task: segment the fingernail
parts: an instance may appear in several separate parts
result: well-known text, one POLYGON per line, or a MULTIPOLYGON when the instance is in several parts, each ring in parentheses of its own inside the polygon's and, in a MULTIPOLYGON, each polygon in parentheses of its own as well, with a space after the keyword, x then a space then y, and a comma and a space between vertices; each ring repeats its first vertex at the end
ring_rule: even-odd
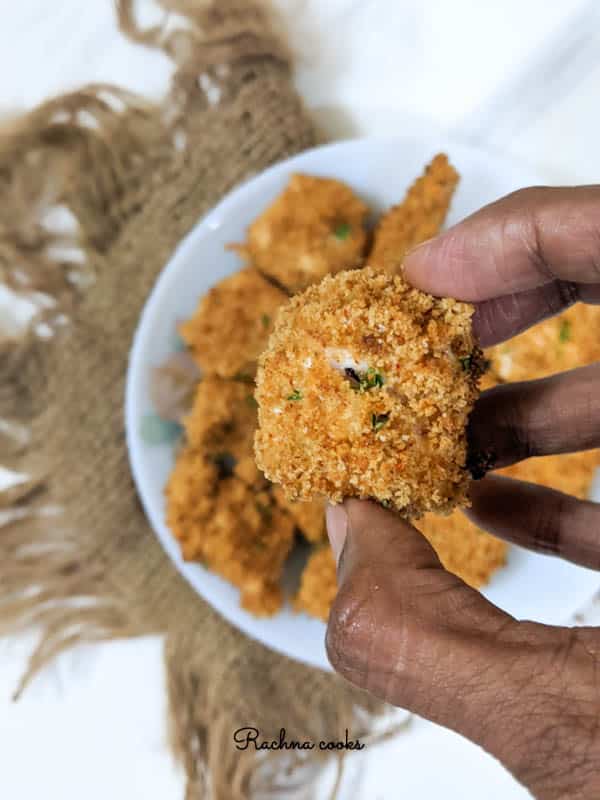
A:
POLYGON ((326 511, 326 525, 329 539, 337 564, 343 549, 346 537, 348 521, 346 511, 343 504, 334 505, 328 504, 326 511))
POLYGON ((430 237, 411 248, 405 253, 405 258, 411 257, 410 256, 422 248, 424 248, 429 245, 430 241, 431 243, 435 237, 430 237))

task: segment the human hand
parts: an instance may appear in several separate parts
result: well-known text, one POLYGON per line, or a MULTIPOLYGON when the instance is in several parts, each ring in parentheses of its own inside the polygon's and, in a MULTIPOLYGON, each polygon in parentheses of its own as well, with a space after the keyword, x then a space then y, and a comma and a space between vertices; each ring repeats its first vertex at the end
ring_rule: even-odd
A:
MULTIPOLYGON (((540 800, 600 798, 600 629, 552 627, 514 620, 444 569, 426 539, 408 523, 373 503, 351 500, 328 510, 328 531, 338 562, 338 594, 331 611, 326 644, 333 667, 350 681, 384 699, 462 733, 492 753, 540 800)), ((578 301, 600 303, 600 187, 571 189, 527 189, 487 207, 409 255, 405 263, 407 278, 416 286, 437 295, 448 295, 476 303, 474 326, 483 347, 496 344, 578 301)), ((539 381, 503 385, 484 393, 472 413, 469 435, 471 452, 497 468, 533 456, 600 447, 600 368, 598 364, 539 381)), ((600 506, 548 489, 492 475, 473 484, 471 518, 488 531, 527 547, 600 569, 600 506)))

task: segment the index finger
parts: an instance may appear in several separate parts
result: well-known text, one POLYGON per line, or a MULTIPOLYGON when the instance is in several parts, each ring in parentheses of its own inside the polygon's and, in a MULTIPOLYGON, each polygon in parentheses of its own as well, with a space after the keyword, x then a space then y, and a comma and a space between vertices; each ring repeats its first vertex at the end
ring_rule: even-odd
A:
POLYGON ((575 284, 600 283, 600 185, 570 188, 535 187, 518 191, 482 209, 439 236, 422 245, 407 255, 404 264, 406 277, 411 284, 436 296, 446 296, 477 303, 499 297, 530 291, 557 281, 575 284))

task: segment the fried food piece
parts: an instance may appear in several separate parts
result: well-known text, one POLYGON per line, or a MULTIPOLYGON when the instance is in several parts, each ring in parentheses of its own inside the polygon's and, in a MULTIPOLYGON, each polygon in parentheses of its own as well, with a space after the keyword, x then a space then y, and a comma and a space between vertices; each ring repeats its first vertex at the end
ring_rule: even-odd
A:
POLYGON ((194 541, 197 530, 212 513, 218 482, 218 470, 214 463, 199 451, 189 447, 185 447, 179 451, 165 490, 167 505, 166 523, 182 546, 183 556, 187 559, 196 548, 194 541))
MULTIPOLYGON (((487 377, 489 386, 508 381, 518 381, 540 379, 556 373, 591 364, 600 360, 600 306, 577 304, 556 317, 544 321, 511 340, 486 350, 491 366, 487 377)), ((510 477, 550 487, 580 498, 587 498, 596 470, 600 465, 600 450, 528 459, 498 472, 510 477)))
POLYGON ((540 484, 583 499, 588 498, 596 471, 600 465, 600 449, 588 451, 534 458, 529 459, 498 471, 499 473, 515 479, 540 484))
POLYGON ((417 517, 427 511, 448 512, 456 506, 466 505, 469 477, 466 467, 466 422, 478 393, 481 354, 473 339, 471 322, 472 306, 447 299, 436 299, 408 286, 402 278, 367 269, 330 276, 291 300, 281 311, 267 349, 260 358, 256 395, 259 407, 259 429, 254 440, 257 463, 271 481, 281 484, 288 498, 309 500, 321 495, 339 503, 344 497, 374 498, 408 517, 417 517))
POLYGON ((197 364, 206 375, 214 374, 224 378, 246 375, 251 378, 254 374, 258 357, 266 345, 277 311, 287 298, 283 292, 264 279, 256 269, 245 269, 219 282, 202 298, 194 315, 180 326, 180 334, 190 350, 197 364))
POLYGON ((253 386, 244 383, 213 377, 207 377, 198 384, 191 412, 183 421, 188 443, 195 448, 203 450, 210 458, 223 462, 222 469, 231 472, 237 462, 252 455, 254 433, 257 426, 257 410, 253 395, 253 386))
POLYGON ((216 469, 207 457, 199 451, 188 448, 180 452, 166 489, 168 525, 180 543, 184 560, 199 561, 240 589, 242 606, 256 615, 270 615, 279 610, 284 600, 279 584, 285 560, 294 542, 294 521, 276 506, 267 492, 257 494, 234 476, 218 481, 216 469))
POLYGON ((427 515, 415 525, 423 533, 435 550, 443 565, 448 571, 454 573, 472 587, 479 588, 487 583, 495 571, 505 565, 508 546, 505 542, 479 529, 463 514, 457 511, 448 517, 443 518, 435 515, 427 515))
POLYGON ((236 464, 233 471, 234 475, 240 479, 243 483, 257 491, 263 491, 271 489, 271 485, 262 472, 258 468, 256 464, 253 451, 252 450, 251 454, 239 460, 236 464))
POLYGON ((376 228, 372 250, 368 257, 368 265, 393 274, 399 274, 406 253, 412 248, 436 235, 444 224, 454 192, 459 181, 459 175, 449 162, 446 155, 438 154, 426 168, 424 172, 409 189, 402 203, 393 207, 383 215, 376 228))
POLYGON ((349 186, 337 180, 297 174, 292 176, 286 189, 249 227, 245 245, 236 248, 251 264, 292 292, 296 292, 322 279, 326 274, 354 268, 361 265, 367 240, 365 221, 369 211, 365 203, 357 197, 349 186))
POLYGON ((308 502, 292 501, 287 498, 284 491, 279 486, 273 485, 272 493, 276 503, 291 516, 300 531, 306 540, 312 543, 326 540, 325 513, 325 502, 321 499, 316 499, 308 502))
POLYGON ((600 360, 600 338, 597 333, 600 328, 600 306, 577 304, 558 316, 544 321, 516 337, 487 350, 486 355, 491 361, 490 374, 499 382, 531 380, 545 377, 555 373, 590 364, 600 360))
POLYGON ((327 621, 330 609, 337 591, 336 565, 334 557, 330 547, 326 545, 315 549, 308 559, 301 576, 300 588, 295 597, 294 608, 298 611, 303 611, 312 616, 327 621))

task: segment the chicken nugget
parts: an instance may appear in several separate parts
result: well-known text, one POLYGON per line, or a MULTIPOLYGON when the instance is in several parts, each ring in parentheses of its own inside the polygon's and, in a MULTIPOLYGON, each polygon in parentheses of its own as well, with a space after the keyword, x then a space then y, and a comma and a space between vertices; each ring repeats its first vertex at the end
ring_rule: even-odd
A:
POLYGON ((202 298, 194 315, 180 326, 179 331, 198 365, 205 375, 214 374, 224 378, 247 375, 251 379, 255 372, 257 359, 265 346, 279 307, 286 301, 287 295, 267 281, 254 269, 245 269, 219 282, 202 298))
POLYGON ((582 499, 588 499, 596 472, 600 464, 600 450, 596 449, 588 451, 532 458, 507 467, 497 472, 512 478, 549 487, 582 499))
POLYGON ((292 501, 287 498, 281 487, 273 485, 272 491, 273 496, 277 504, 292 517, 301 533, 307 541, 314 543, 326 540, 325 513, 325 503, 323 499, 318 499, 306 502, 292 501))
POLYGON ((253 386, 244 383, 213 377, 207 377, 198 384, 192 408, 189 414, 183 421, 188 443, 193 447, 201 449, 211 458, 221 465, 222 470, 232 472, 237 462, 252 455, 254 433, 257 426, 257 409, 253 394, 253 386))
POLYGON ((365 222, 370 209, 346 184, 333 179, 297 174, 292 176, 285 191, 249 226, 245 245, 236 248, 251 264, 293 293, 321 280, 327 274, 361 266, 367 241, 365 222))
POLYGON ((218 483, 218 470, 214 463, 205 457, 203 453, 189 447, 185 447, 179 451, 165 490, 167 505, 167 524, 181 545, 185 556, 197 548, 194 542, 197 526, 202 524, 211 514, 218 483))
POLYGON ((446 569, 459 577, 472 587, 479 588, 488 583, 494 572, 505 565, 508 546, 505 542, 481 530, 462 513, 456 511, 444 519, 431 513, 416 523, 417 527, 429 541, 446 569))
POLYGON ((446 218, 454 192, 459 180, 459 175, 449 162, 446 155, 438 154, 426 168, 424 172, 409 189, 402 203, 391 208, 380 220, 375 231, 373 246, 368 256, 367 264, 375 268, 394 274, 399 272, 407 252, 419 244, 435 236, 440 230, 446 218))
POLYGON ((482 355, 474 341, 471 322, 474 307, 448 299, 436 299, 409 286, 403 279, 367 268, 326 277, 320 284, 293 298, 280 312, 266 351, 261 356, 257 378, 259 426, 255 439, 257 463, 269 480, 281 484, 288 498, 309 500, 322 495, 337 504, 345 497, 373 498, 409 517, 418 517, 428 510, 446 513, 456 506, 466 505, 469 476, 466 466, 466 424, 477 395, 482 355))
POLYGON ((312 616, 327 621, 330 609, 337 591, 336 563, 330 547, 326 545, 315 548, 310 556, 301 574, 300 586, 294 601, 294 608, 298 611, 303 611, 312 616))
POLYGON ((210 460, 200 451, 188 448, 180 453, 166 489, 167 509, 167 522, 181 546, 183 557, 189 561, 199 561, 240 589, 242 606, 256 615, 271 615, 282 606, 283 594, 279 585, 285 561, 294 541, 294 521, 275 505, 267 492, 257 493, 235 477, 218 480, 216 469, 210 460))
POLYGON ((593 363, 600 360, 600 337, 598 333, 600 326, 600 306, 577 304, 558 316, 541 322, 514 338, 487 350, 485 355, 491 360, 490 373, 499 382, 532 380, 546 377, 553 374, 593 363))

